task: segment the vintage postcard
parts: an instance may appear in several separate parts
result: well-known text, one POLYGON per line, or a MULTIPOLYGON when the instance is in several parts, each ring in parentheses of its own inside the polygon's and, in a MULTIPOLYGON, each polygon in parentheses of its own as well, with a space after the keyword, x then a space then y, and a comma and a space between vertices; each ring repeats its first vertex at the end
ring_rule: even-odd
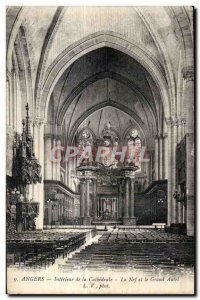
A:
POLYGON ((135 295, 170 294, 179 295, 190 295, 195 294, 195 148, 194 57, 194 8, 189 6, 137 6, 117 7, 107 6, 7 6, 6 11, 6 129, 7 141, 6 160, 6 234, 7 294, 18 294, 135 295))

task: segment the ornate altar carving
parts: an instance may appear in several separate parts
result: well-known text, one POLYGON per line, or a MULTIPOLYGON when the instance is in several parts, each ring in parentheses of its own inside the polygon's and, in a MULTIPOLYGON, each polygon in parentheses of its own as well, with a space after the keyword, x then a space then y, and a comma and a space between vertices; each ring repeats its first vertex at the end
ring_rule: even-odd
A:
POLYGON ((132 127, 126 137, 127 145, 128 146, 127 153, 127 159, 126 161, 128 165, 134 165, 138 167, 138 171, 140 169, 141 165, 141 139, 138 130, 132 127))
POLYGON ((92 130, 89 127, 90 123, 89 121, 86 125, 85 123, 82 129, 79 133, 78 136, 78 144, 81 148, 81 146, 85 147, 88 146, 92 146, 94 144, 95 140, 95 136, 92 130))
POLYGON ((115 147, 119 145, 119 140, 118 136, 116 132, 112 127, 110 121, 109 121, 105 123, 104 128, 101 133, 100 137, 98 141, 98 145, 106 147, 115 147))
POLYGON ((82 155, 86 147, 87 147, 87 150, 89 147, 92 152, 93 148, 92 148, 95 144, 95 136, 93 132, 89 127, 90 121, 87 123, 85 123, 83 127, 79 133, 77 139, 78 141, 78 165, 86 165, 90 162, 89 161, 88 159, 84 159, 80 159, 82 155), (80 160, 79 162, 79 158, 80 160))

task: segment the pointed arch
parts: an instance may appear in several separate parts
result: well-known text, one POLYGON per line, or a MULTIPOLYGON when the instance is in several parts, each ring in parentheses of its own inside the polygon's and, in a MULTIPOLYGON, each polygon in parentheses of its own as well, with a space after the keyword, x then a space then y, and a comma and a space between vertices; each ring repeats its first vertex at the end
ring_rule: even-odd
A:
POLYGON ((113 32, 99 32, 90 35, 75 43, 63 51, 55 60, 48 69, 46 74, 46 78, 43 87, 41 95, 36 104, 37 114, 40 118, 46 119, 47 115, 47 109, 51 93, 60 77, 69 66, 80 57, 93 50, 104 47, 109 47, 115 49, 124 53, 132 57, 140 63, 147 71, 151 76, 155 82, 159 90, 165 111, 166 118, 170 116, 171 108, 170 100, 169 98, 167 81, 165 75, 164 69, 153 55, 148 51, 144 51, 143 47, 137 43, 129 40, 122 36, 113 32))

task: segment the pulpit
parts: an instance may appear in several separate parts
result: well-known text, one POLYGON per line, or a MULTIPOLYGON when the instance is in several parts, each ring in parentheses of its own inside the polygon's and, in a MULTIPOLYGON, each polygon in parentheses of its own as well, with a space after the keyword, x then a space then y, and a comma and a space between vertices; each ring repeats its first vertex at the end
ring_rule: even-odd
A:
POLYGON ((35 230, 35 218, 38 216, 39 212, 39 203, 37 202, 18 202, 16 205, 16 227, 18 232, 24 231, 35 230))
POLYGON ((32 196, 30 192, 35 184, 40 183, 42 179, 41 174, 41 166, 35 155, 33 151, 33 144, 34 142, 31 133, 29 115, 29 107, 27 103, 26 108, 26 120, 22 120, 22 134, 20 137, 17 133, 14 143, 13 148, 13 180, 15 187, 11 194, 8 198, 8 208, 11 204, 16 206, 16 230, 19 231, 35 230, 35 219, 39 214, 39 203, 34 201, 32 196))

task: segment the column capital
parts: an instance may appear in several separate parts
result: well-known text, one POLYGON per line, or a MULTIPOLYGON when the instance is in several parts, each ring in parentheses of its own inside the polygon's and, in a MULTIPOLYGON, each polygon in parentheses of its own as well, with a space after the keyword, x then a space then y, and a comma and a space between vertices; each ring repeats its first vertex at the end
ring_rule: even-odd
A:
POLYGON ((172 125, 173 121, 171 117, 166 119, 166 123, 168 126, 172 125))
POLYGON ((162 134, 162 138, 165 139, 168 137, 168 133, 166 132, 162 134))
POLYGON ((177 118, 175 118, 172 123, 173 126, 178 126, 179 124, 179 119, 177 118))
POLYGON ((194 81, 194 67, 192 66, 186 66, 188 67, 184 67, 182 70, 183 78, 187 81, 194 81))
POLYGON ((154 136, 154 139, 157 140, 160 138, 160 134, 158 133, 157 132, 154 136))
POLYGON ((167 133, 159 133, 155 135, 154 138, 158 140, 161 139, 163 139, 167 137, 167 133))
POLYGON ((186 119, 185 118, 181 118, 180 123, 181 121, 181 125, 185 125, 186 123, 186 119))
POLYGON ((12 75, 12 73, 10 72, 13 72, 7 69, 6 72, 6 80, 9 81, 11 79, 12 75))
POLYGON ((33 127, 39 127, 40 125, 44 125, 45 123, 43 119, 39 118, 34 118, 36 119, 32 120, 33 127))

